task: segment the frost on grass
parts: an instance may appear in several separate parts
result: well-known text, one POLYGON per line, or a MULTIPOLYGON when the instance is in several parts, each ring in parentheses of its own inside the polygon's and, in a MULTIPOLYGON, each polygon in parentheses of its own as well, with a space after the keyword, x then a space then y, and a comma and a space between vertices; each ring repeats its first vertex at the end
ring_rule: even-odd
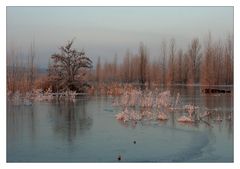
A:
MULTIPOLYGON (((216 110, 211 111, 206 108, 200 109, 200 107, 196 105, 190 103, 185 105, 181 103, 181 97, 179 92, 174 98, 171 94, 169 90, 164 91, 162 92, 144 91, 133 89, 130 91, 123 92, 123 93, 120 97, 116 97, 113 102, 113 106, 118 106, 123 110, 115 115, 116 119, 124 123, 142 121, 152 121, 156 120, 161 121, 166 121, 169 119, 170 113, 177 113, 178 117, 176 121, 180 123, 196 123, 203 122, 209 124, 204 119, 211 117, 212 121, 216 121, 221 122, 224 117, 216 110), (184 112, 181 114, 179 114, 179 111, 184 112), (200 112, 203 110, 201 114, 200 112)), ((228 115, 225 120, 231 120, 232 116, 228 115)))
POLYGON ((40 89, 33 90, 32 92, 21 93, 18 91, 17 91, 13 93, 8 93, 7 97, 9 102, 13 105, 21 105, 30 106, 35 102, 43 102, 62 101, 68 101, 75 102, 77 94, 76 91, 70 91, 70 90, 60 93, 53 93, 51 89, 50 88, 45 91, 44 91, 40 89))

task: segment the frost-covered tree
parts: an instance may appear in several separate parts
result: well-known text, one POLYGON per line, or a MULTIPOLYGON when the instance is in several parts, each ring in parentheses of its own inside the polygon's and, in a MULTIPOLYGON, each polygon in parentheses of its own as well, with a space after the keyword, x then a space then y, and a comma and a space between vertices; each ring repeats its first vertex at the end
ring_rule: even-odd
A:
POLYGON ((87 73, 87 69, 92 68, 92 62, 89 57, 87 57, 83 51, 80 52, 75 49, 72 49, 73 41, 73 40, 68 42, 65 46, 60 47, 60 53, 56 53, 51 56, 51 60, 54 62, 50 64, 49 69, 49 77, 52 84, 53 90, 57 91, 62 90, 60 91, 71 90, 79 91, 86 85, 87 85, 85 78, 85 77, 87 73))

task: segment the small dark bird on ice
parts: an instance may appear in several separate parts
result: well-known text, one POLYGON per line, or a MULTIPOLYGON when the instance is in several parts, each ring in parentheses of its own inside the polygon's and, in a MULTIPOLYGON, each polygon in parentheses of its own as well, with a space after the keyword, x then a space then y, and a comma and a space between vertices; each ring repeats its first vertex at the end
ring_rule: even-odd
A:
POLYGON ((121 161, 121 155, 119 155, 117 159, 119 160, 117 161, 121 161))

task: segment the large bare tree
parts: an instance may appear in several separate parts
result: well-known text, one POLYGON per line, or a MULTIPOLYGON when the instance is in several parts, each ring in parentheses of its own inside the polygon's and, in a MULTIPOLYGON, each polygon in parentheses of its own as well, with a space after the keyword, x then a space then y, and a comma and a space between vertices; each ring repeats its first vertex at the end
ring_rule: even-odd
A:
POLYGON ((92 68, 92 62, 89 57, 87 57, 83 51, 80 52, 74 49, 72 49, 73 41, 74 40, 70 40, 65 46, 60 47, 60 53, 56 53, 51 56, 51 58, 53 62, 50 66, 49 69, 49 73, 50 79, 52 83, 53 90, 63 90, 63 91, 67 90, 71 90, 80 91, 83 86, 87 84, 85 80, 85 76, 87 72, 86 69, 91 68, 92 68))

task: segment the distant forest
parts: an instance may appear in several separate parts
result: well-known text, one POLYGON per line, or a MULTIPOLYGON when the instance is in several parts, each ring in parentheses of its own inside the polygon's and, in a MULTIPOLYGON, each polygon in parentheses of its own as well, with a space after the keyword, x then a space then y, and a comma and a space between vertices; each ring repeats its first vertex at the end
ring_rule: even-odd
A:
MULTIPOLYGON (((125 56, 121 57, 114 56, 112 60, 103 62, 99 56, 96 64, 92 64, 97 66, 92 68, 91 63, 91 56, 85 56, 84 52, 78 53, 80 57, 84 57, 85 61, 89 61, 88 66, 83 66, 85 62, 78 63, 81 71, 76 71, 76 76, 71 76, 71 81, 69 81, 70 76, 68 77, 63 73, 64 69, 54 73, 62 74, 58 82, 53 80, 53 73, 52 68, 57 66, 56 61, 56 54, 49 56, 50 60, 49 66, 47 74, 38 73, 37 69, 35 48, 34 44, 31 44, 27 61, 22 61, 14 49, 7 51, 7 90, 12 92, 19 91, 23 93, 35 89, 41 89, 45 90, 49 88, 56 88, 56 84, 64 81, 66 86, 60 88, 63 90, 72 89, 77 90, 82 87, 79 84, 88 84, 87 87, 96 87, 101 84, 110 84, 117 83, 121 84, 126 83, 135 83, 149 85, 169 85, 180 84, 193 85, 197 84, 202 85, 233 85, 233 61, 234 57, 233 44, 233 35, 226 36, 225 40, 213 40, 210 34, 207 39, 202 45, 198 38, 194 38, 190 41, 186 50, 178 49, 174 39, 172 39, 168 42, 164 41, 159 45, 160 50, 159 58, 152 59, 148 52, 147 46, 140 42, 138 53, 132 53, 127 50, 125 56), (72 86, 80 81, 76 86, 72 86), (123 57, 123 60, 118 59, 123 57)), ((69 71, 65 70, 69 75, 73 75, 69 71)), ((72 50, 73 53, 78 51, 72 50)), ((64 50, 67 46, 65 48, 61 47, 64 50)))

